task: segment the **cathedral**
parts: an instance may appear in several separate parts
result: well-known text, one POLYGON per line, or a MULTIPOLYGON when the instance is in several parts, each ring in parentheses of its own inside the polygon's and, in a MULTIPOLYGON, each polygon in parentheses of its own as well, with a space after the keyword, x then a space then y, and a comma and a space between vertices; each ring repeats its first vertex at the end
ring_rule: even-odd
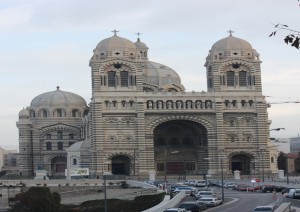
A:
POLYGON ((87 168, 89 177, 93 178, 107 172, 118 175, 137 176, 145 179, 151 172, 160 175, 200 175, 204 174, 219 175, 223 170, 227 175, 238 169, 242 175, 259 175, 263 172, 270 174, 277 173, 277 153, 269 142, 269 126, 272 122, 268 119, 267 104, 262 93, 261 66, 260 55, 248 41, 235 37, 230 30, 229 35, 213 44, 207 55, 203 70, 206 71, 207 91, 186 91, 177 72, 166 65, 148 59, 148 46, 138 38, 135 43, 118 35, 115 29, 113 36, 102 40, 96 45, 89 63, 91 70, 91 100, 88 104, 82 97, 74 93, 65 91, 58 87, 53 91, 43 93, 33 98, 29 106, 20 111, 17 125, 19 132, 19 170, 21 176, 33 176, 38 169, 47 170, 48 175, 54 177, 65 176, 66 172, 78 168, 87 168))

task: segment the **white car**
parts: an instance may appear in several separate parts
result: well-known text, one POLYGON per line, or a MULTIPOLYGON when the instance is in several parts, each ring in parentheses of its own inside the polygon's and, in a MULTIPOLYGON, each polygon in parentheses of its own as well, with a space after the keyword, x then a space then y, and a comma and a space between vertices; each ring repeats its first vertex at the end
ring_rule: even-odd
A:
POLYGON ((198 199, 204 197, 216 197, 216 194, 211 191, 199 191, 199 192, 195 194, 196 199, 198 199))
POLYGON ((191 212, 186 210, 187 209, 181 208, 170 208, 163 211, 164 212, 191 212))
POLYGON ((187 194, 194 195, 196 191, 197 190, 193 187, 189 187, 185 186, 187 187, 179 187, 175 188, 174 193, 178 193, 182 191, 183 191, 187 194))
POLYGON ((208 184, 206 180, 198 180, 196 181, 195 182, 195 186, 200 187, 206 187, 208 184))
POLYGON ((222 200, 217 198, 218 197, 203 197, 199 199, 196 201, 203 203, 207 206, 217 206, 221 204, 222 204, 222 200))

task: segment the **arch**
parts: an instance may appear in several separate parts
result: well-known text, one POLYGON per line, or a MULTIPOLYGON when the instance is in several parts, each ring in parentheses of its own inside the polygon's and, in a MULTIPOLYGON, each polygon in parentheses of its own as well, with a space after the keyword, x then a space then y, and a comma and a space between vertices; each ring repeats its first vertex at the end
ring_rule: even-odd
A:
POLYGON ((170 116, 160 117, 154 120, 147 124, 146 129, 147 131, 152 132, 154 131, 154 127, 155 128, 162 123, 169 121, 176 120, 182 120, 195 122, 204 126, 207 130, 208 131, 212 132, 214 128, 213 129, 213 124, 209 121, 202 117, 193 116, 187 115, 174 115, 170 116))
POLYGON ((173 120, 171 121, 163 122, 156 127, 153 132, 154 142, 154 150, 155 160, 157 171, 161 172, 165 170, 166 172, 176 174, 182 174, 188 171, 191 173, 195 173, 199 170, 204 170, 203 164, 199 163, 207 156, 207 132, 206 128, 202 125, 198 123, 190 121, 184 120, 173 120), (186 169, 188 164, 188 170, 186 169))
POLYGON ((238 170, 242 173, 240 174, 251 174, 252 172, 255 168, 254 162, 258 159, 258 157, 255 153, 251 152, 241 151, 237 151, 230 153, 228 156, 230 162, 229 165, 229 169, 232 171, 238 170))
POLYGON ((130 173, 130 158, 128 156, 122 155, 116 155, 111 158, 111 170, 112 174, 119 175, 129 175, 130 173))
POLYGON ((72 117, 79 117, 80 115, 79 110, 77 109, 73 109, 72 112, 72 117))

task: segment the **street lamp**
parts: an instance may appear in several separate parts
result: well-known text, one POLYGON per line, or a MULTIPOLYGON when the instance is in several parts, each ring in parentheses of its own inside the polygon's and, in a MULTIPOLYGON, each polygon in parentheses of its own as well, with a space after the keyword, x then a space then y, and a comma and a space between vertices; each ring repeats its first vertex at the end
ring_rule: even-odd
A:
POLYGON ((262 180, 264 183, 264 164, 263 153, 264 149, 260 149, 260 156, 262 168, 262 180))
POLYGON ((285 128, 275 128, 273 129, 268 130, 270 131, 276 131, 285 130, 285 128))
POLYGON ((224 156, 220 158, 221 160, 221 178, 222 192, 222 202, 224 202, 224 179, 223 164, 223 159, 226 159, 226 157, 224 156))

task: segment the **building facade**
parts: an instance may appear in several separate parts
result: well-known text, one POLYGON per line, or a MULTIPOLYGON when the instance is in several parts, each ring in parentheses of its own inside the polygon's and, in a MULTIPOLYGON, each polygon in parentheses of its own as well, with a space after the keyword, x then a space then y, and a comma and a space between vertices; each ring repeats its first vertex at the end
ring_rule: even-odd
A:
POLYGON ((39 167, 47 170, 53 174, 61 173, 67 164, 65 147, 69 147, 74 142, 83 142, 78 147, 78 155, 75 148, 71 148, 76 163, 71 166, 89 167, 91 176, 100 175, 106 171, 115 174, 148 176, 149 171, 154 171, 158 174, 220 174, 222 159, 224 171, 228 174, 235 170, 240 170, 242 174, 257 174, 262 171, 270 173, 277 172, 276 160, 270 160, 274 153, 269 142, 269 126, 271 122, 268 118, 266 102, 262 93, 260 58, 258 54, 247 41, 235 37, 231 34, 213 44, 206 59, 207 91, 195 92, 186 92, 179 75, 170 67, 148 60, 148 46, 139 39, 134 43, 117 35, 115 30, 114 35, 99 42, 94 51, 90 62, 92 81, 92 97, 88 107, 85 101, 78 95, 60 90, 44 93, 33 99, 30 106, 20 112, 17 124, 20 134, 20 171, 26 175, 30 175, 39 167))

